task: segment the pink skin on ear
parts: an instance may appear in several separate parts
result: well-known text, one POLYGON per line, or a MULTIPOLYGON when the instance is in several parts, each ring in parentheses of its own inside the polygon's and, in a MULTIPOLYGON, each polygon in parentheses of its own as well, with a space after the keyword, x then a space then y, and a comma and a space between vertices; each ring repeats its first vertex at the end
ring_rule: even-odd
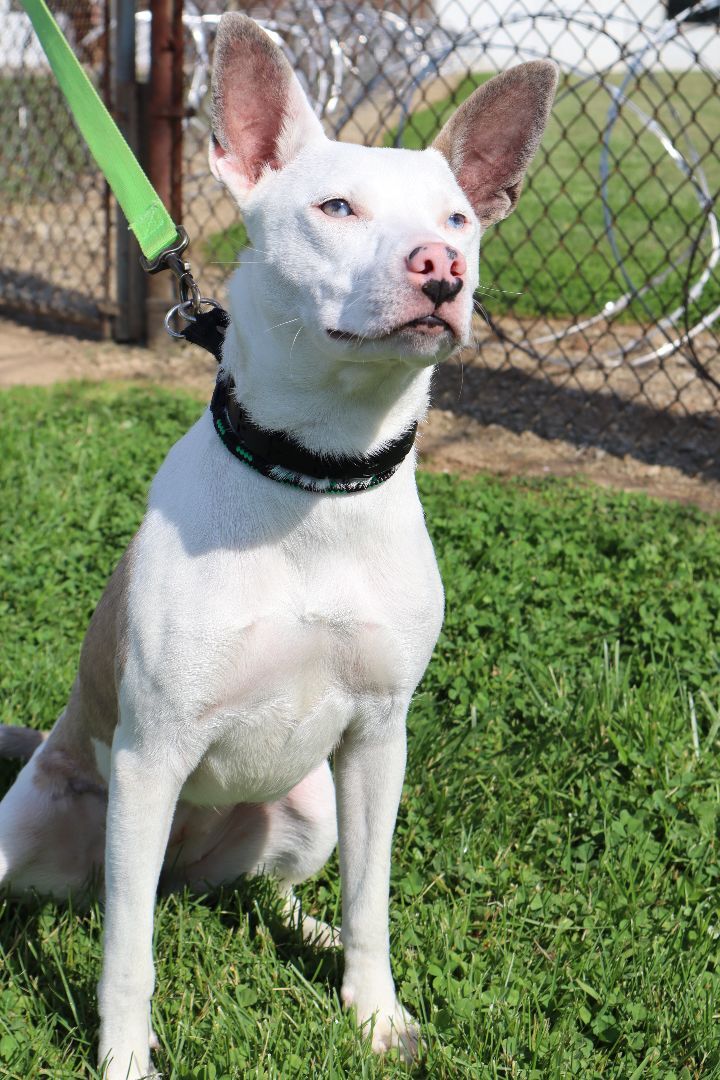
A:
POLYGON ((210 166, 213 173, 239 199, 247 195, 267 170, 279 170, 310 140, 324 137, 324 133, 283 53, 252 19, 235 12, 221 17, 216 42, 212 87, 212 116, 214 136, 210 148, 210 166))
POLYGON ((516 207, 525 172, 537 149, 549 115, 557 82, 557 67, 550 61, 533 61, 516 67, 482 85, 460 106, 443 128, 433 144, 445 157, 483 225, 487 226, 507 216, 516 207))

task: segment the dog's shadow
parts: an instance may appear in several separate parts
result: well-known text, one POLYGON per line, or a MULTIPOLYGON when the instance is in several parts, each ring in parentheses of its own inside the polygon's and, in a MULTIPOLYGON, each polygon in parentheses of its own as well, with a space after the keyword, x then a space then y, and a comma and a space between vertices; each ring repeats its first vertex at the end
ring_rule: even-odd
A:
MULTIPOLYGON (((0 891, 0 958, 3 974, 0 984, 5 1028, 18 1042, 18 1062, 26 1057, 29 1044, 42 1053, 40 1039, 44 1041, 47 1054, 58 1060, 67 1056, 69 1039, 80 1058, 94 1060, 97 1025, 97 981, 101 970, 102 948, 102 881, 96 878, 78 895, 67 901, 49 899, 31 891, 15 897, 7 889, 0 891)), ((342 977, 342 950, 327 949, 305 942, 298 927, 288 925, 276 885, 267 878, 240 878, 234 883, 200 893, 185 890, 158 896, 156 915, 159 932, 166 937, 164 953, 172 956, 172 927, 179 913, 196 909, 201 923, 207 916, 237 937, 238 950, 264 947, 268 937, 272 939, 278 965, 295 968, 302 979, 338 998, 342 977)), ((2 789, 18 769, 2 767, 0 779, 2 789)), ((23 1076, 8 1062, 3 1063, 3 1076, 23 1076)))

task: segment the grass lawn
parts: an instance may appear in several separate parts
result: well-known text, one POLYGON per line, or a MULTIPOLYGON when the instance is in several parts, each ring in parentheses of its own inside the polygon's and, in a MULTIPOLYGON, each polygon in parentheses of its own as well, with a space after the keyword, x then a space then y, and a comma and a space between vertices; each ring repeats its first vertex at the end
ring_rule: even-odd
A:
MULTIPOLYGON (((720 1076, 720 868, 718 864, 720 709, 720 520, 690 509, 563 482, 513 483, 421 475, 421 488, 447 591, 446 627, 410 713, 408 770, 394 848, 391 933, 396 977, 404 1003, 423 1021, 427 1053, 415 1076, 433 1078, 592 1078, 690 1080, 720 1076)), ((7 391, 0 396, 0 607, 3 616, 0 661, 0 721, 48 727, 66 701, 84 628, 109 572, 140 519, 150 479, 169 446, 201 411, 190 397, 145 389, 77 388, 7 391)), ((167 1077, 190 1080, 250 1077, 389 1077, 407 1075, 400 1063, 373 1061, 338 1005, 342 956, 315 952, 278 925, 277 905, 267 883, 246 884, 206 897, 174 896, 158 904, 156 1023, 163 1047, 157 1061, 167 1077)), ((97 904, 78 914, 48 901, 0 904, 0 1074, 11 1079, 89 1077, 96 1030, 95 985, 99 970, 101 922, 97 904)), ((338 911, 338 867, 335 860, 301 890, 306 908, 333 919, 338 911)))
MULTIPOLYGON (((575 80, 563 84, 540 150, 531 168, 517 212, 487 233, 481 253, 481 280, 489 289, 483 301, 491 314, 511 311, 520 316, 575 317, 599 312, 607 302, 616 300, 628 290, 606 237, 600 190, 601 139, 611 98, 593 82, 580 87, 575 80)), ((690 183, 677 168, 657 139, 626 106, 614 128, 611 144, 609 195, 619 249, 631 279, 639 285, 667 269, 698 236, 704 219, 690 183)), ((720 191, 720 99, 715 82, 702 73, 692 72, 643 77, 629 92, 632 100, 676 139, 680 128, 690 138, 705 169, 714 198, 720 191)), ((414 149, 427 145, 459 102, 489 76, 466 77, 452 97, 412 116, 402 133, 401 144, 414 149)), ((679 264, 665 282, 634 302, 621 317, 625 321, 648 323, 671 311, 684 296, 687 264, 679 264)), ((209 261, 230 262, 247 240, 241 224, 208 237, 204 250, 209 261)), ((701 300, 703 315, 720 303, 720 274, 715 270, 701 300)), ((708 245, 704 242, 694 263, 693 282, 700 274, 708 245)), ((390 133, 386 142, 393 146, 398 133, 390 133)), ((687 153, 683 139, 677 140, 680 149, 687 153)))

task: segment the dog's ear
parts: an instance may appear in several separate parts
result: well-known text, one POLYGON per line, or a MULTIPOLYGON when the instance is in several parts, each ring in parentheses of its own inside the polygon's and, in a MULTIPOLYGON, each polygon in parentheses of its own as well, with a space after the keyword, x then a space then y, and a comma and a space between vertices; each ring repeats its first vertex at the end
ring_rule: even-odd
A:
POLYGON ((239 202, 243 201, 267 169, 281 169, 307 142, 325 138, 322 127, 282 51, 254 20, 237 12, 221 16, 216 39, 212 83, 212 117, 213 131, 210 149, 210 166, 214 176, 225 184, 239 202))
POLYGON ((551 109, 557 82, 557 67, 552 61, 534 61, 516 66, 479 87, 453 114, 432 144, 445 156, 461 187, 473 206, 483 226, 491 225, 510 214, 517 204, 525 172, 537 149, 551 109))

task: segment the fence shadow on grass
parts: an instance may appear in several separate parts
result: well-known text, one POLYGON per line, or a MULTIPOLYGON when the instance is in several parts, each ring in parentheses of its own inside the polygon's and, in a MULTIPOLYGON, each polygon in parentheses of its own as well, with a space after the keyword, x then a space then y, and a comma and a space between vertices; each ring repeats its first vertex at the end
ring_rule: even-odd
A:
POLYGON ((544 439, 562 440, 578 447, 596 448, 619 458, 627 455, 646 464, 674 467, 690 477, 720 481, 720 415, 708 411, 687 415, 679 415, 635 401, 630 402, 613 393, 590 392, 574 387, 558 386, 543 377, 517 369, 496 369, 466 366, 461 374, 457 365, 447 364, 436 369, 432 397, 433 405, 461 416, 470 417, 484 425, 497 425, 515 434, 530 432, 544 439))

